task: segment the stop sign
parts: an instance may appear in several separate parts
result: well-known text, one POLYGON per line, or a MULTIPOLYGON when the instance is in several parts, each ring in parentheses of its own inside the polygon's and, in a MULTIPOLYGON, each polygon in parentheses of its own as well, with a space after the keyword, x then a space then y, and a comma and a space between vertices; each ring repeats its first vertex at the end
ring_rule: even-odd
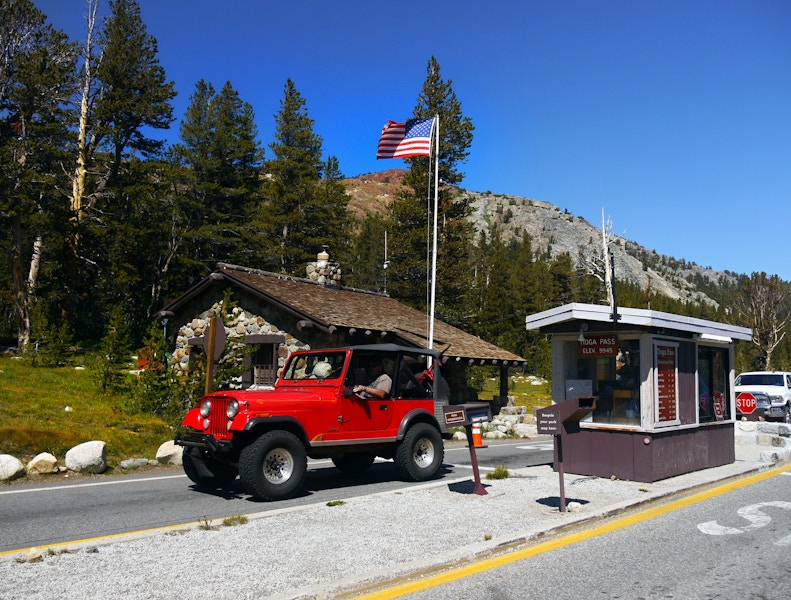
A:
POLYGON ((757 406, 756 398, 750 392, 741 392, 736 399, 737 410, 743 414, 751 414, 756 410, 757 406))

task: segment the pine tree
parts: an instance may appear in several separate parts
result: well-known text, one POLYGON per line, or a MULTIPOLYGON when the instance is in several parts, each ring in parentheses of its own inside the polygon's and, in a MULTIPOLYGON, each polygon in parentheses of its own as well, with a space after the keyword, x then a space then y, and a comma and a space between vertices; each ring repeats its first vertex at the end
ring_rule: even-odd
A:
POLYGON ((60 192, 65 185, 62 166, 69 140, 68 126, 71 120, 67 103, 73 91, 77 51, 64 34, 46 24, 44 15, 27 0, 13 2, 3 2, 0 8, 0 140, 0 222, 8 233, 14 304, 18 327, 18 348, 23 351, 30 339, 32 307, 38 286, 43 253, 47 251, 46 243, 55 228, 65 221, 59 208, 60 192))
POLYGON ((101 88, 92 117, 93 148, 108 148, 111 159, 106 178, 110 179, 117 174, 128 151, 137 152, 146 157, 158 156, 165 142, 147 136, 150 129, 168 129, 173 120, 171 100, 175 97, 174 83, 167 80, 165 72, 157 57, 158 47, 156 39, 147 32, 137 0, 110 0, 111 17, 106 21, 101 39, 102 59, 96 71, 101 88))
POLYGON ((348 265, 344 270, 343 279, 344 285, 367 290, 387 292, 388 282, 386 278, 388 269, 385 265, 385 260, 383 242, 386 236, 386 230, 383 218, 379 215, 368 215, 362 219, 359 225, 359 231, 353 238, 352 243, 341 256, 341 265, 348 265))
POLYGON ((258 140, 252 105, 242 100, 228 81, 217 94, 210 83, 199 80, 180 128, 181 144, 174 146, 173 153, 180 165, 187 167, 185 184, 190 201, 188 216, 191 226, 188 254, 199 269, 205 270, 218 260, 244 262, 247 250, 242 238, 249 210, 256 205, 259 192, 263 152, 258 140))
MULTIPOLYGON (((463 173, 458 169, 468 156, 472 138, 473 127, 471 119, 463 116, 460 103, 452 88, 452 82, 442 80, 438 61, 432 56, 427 65, 427 76, 413 114, 415 118, 439 117, 439 177, 442 183, 438 198, 440 231, 438 237, 437 278, 437 315, 453 324, 463 327, 470 325, 473 315, 469 309, 471 299, 468 295, 472 287, 472 273, 469 246, 473 231, 467 219, 470 211, 467 197, 452 187, 462 181, 463 173)), ((433 208, 433 194, 430 190, 435 177, 428 177, 435 161, 427 156, 407 159, 410 169, 404 180, 404 186, 395 199, 392 212, 393 248, 392 274, 393 278, 393 295, 419 308, 425 308, 428 299, 427 282, 425 275, 429 261, 427 223, 433 221, 428 216, 433 208)))
MULTIPOLYGON (((152 170, 140 167, 140 159, 158 159, 165 143, 152 135, 158 130, 167 129, 173 120, 171 100, 176 95, 173 82, 167 80, 165 72, 158 59, 156 38, 147 33, 137 0, 110 0, 110 14, 93 42, 87 43, 83 59, 82 101, 88 95, 87 109, 80 119, 80 134, 74 155, 75 174, 69 206, 72 211, 67 251, 62 257, 63 269, 68 287, 64 292, 63 310, 76 329, 89 337, 100 335, 104 324, 94 316, 108 313, 108 307, 124 299, 128 305, 144 309, 149 303, 132 301, 133 292, 118 289, 124 277, 130 282, 151 281, 150 274, 133 273, 137 258, 133 253, 145 253, 134 239, 126 236, 138 226, 128 222, 137 219, 138 210, 154 209, 149 189, 141 197, 140 205, 136 205, 135 191, 148 184, 129 175, 158 177, 152 170), (81 185, 76 184, 81 168, 87 171, 81 185), (90 49, 96 47, 96 56, 91 56, 90 49), (125 252, 121 240, 128 245, 125 252)), ((137 335, 138 317, 132 325, 137 335)), ((89 38, 93 38, 89 19, 89 38)))
POLYGON ((306 262, 313 260, 324 244, 331 249, 345 245, 347 216, 346 211, 347 198, 341 182, 340 170, 336 159, 332 157, 326 162, 322 161, 322 138, 314 132, 314 121, 308 115, 305 101, 290 78, 286 83, 279 111, 275 116, 276 126, 274 140, 270 146, 274 157, 265 164, 267 177, 263 192, 263 202, 256 219, 255 235, 259 243, 257 261, 260 268, 303 276, 306 262))

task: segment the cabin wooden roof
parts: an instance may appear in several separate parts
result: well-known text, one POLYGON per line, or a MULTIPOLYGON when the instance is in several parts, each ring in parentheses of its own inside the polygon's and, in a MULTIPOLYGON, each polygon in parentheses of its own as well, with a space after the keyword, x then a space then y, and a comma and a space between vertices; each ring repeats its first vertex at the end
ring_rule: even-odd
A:
MULTIPOLYGON (((343 331, 371 332, 373 338, 421 348, 428 347, 428 316, 383 294, 344 287, 325 286, 306 279, 289 276, 219 262, 214 272, 161 310, 177 313, 180 307, 213 284, 237 286, 292 314, 305 326, 315 327, 328 332, 343 331)), ((435 318, 434 329, 434 349, 447 358, 465 359, 480 364, 523 364, 525 359, 435 318)))

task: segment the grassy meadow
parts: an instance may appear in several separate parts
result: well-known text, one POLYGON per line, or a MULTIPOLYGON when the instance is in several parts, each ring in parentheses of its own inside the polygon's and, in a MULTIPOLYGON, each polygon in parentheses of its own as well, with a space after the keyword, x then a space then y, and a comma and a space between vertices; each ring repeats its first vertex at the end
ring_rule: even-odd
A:
POLYGON ((161 418, 132 414, 123 410, 125 399, 119 396, 101 393, 96 382, 86 370, 70 367, 37 367, 26 361, 3 356, 0 360, 0 454, 10 454, 25 462, 42 452, 50 452, 62 463, 69 449, 85 441, 100 440, 107 442, 107 459, 110 466, 115 466, 126 458, 154 458, 159 445, 175 436, 173 430, 161 418))

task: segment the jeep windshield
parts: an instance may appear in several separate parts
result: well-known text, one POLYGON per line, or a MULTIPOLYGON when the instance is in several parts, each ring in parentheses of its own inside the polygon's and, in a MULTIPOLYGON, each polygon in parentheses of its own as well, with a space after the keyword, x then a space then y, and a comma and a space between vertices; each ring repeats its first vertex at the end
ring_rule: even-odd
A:
POLYGON ((323 352, 312 354, 299 354, 292 356, 282 375, 282 380, 297 380, 338 379, 342 375, 346 352, 323 352))
POLYGON ((783 374, 742 374, 736 380, 735 385, 740 386, 784 386, 783 374))

